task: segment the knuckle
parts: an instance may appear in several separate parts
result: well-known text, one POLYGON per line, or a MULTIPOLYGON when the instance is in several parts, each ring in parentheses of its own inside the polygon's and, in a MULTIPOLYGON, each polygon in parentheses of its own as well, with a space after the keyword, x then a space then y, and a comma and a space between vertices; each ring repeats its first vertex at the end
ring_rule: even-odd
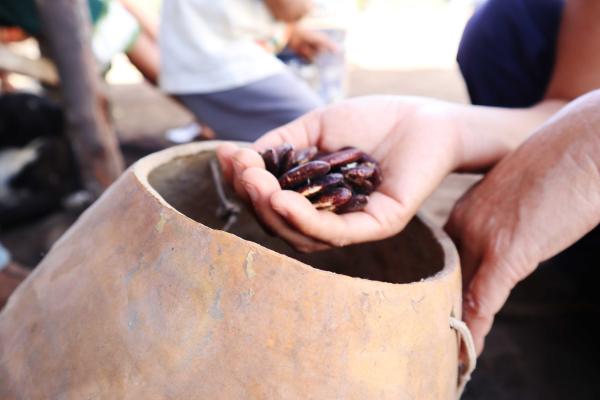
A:
POLYGON ((333 246, 338 247, 344 247, 350 244, 350 242, 347 238, 343 238, 337 237, 339 238, 336 238, 332 241, 331 242, 333 246))
POLYGON ((464 296, 463 302, 463 312, 465 313, 465 317, 472 320, 486 321, 490 319, 493 312, 489 306, 489 304, 480 297, 476 297, 469 293, 464 296))
POLYGON ((294 246, 296 250, 302 253, 310 253, 314 250, 312 246, 305 244, 296 244, 294 246))

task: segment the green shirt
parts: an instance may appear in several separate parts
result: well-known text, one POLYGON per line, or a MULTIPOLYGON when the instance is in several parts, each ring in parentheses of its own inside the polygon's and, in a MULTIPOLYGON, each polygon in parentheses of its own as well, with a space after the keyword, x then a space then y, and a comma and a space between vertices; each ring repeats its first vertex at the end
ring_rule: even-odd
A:
MULTIPOLYGON (((39 35, 41 29, 35 0, 0 0, 0 26, 18 26, 30 34, 35 36, 39 35)), ((88 0, 92 23, 94 23, 106 12, 108 0, 88 0)))

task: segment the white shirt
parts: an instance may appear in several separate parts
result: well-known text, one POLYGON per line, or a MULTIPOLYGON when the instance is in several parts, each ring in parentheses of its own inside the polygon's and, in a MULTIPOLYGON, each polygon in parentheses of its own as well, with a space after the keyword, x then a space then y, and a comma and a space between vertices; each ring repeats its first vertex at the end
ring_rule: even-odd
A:
POLYGON ((236 88, 282 72, 284 65, 279 60, 256 43, 257 39, 267 40, 280 34, 285 25, 275 20, 262 0, 163 0, 159 42, 161 54, 160 87, 168 93, 179 94, 208 93, 236 88))

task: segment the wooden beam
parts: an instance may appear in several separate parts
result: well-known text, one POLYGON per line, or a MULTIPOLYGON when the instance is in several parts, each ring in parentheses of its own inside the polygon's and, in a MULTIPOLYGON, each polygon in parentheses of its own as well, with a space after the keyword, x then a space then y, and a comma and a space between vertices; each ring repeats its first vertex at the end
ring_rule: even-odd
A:
POLYGON ((102 91, 100 76, 91 49, 91 25, 88 5, 85 0, 36 0, 41 23, 43 37, 47 44, 50 55, 56 66, 59 74, 68 133, 80 168, 81 177, 86 188, 97 196, 119 176, 123 169, 123 162, 109 114, 109 105, 106 94, 102 91))

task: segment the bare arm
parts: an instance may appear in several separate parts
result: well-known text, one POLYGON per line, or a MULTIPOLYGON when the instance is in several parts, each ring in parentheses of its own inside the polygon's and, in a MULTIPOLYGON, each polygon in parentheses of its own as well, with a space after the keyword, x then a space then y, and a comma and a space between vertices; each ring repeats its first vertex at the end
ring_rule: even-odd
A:
POLYGON ((296 22, 308 14, 312 7, 312 0, 264 0, 267 7, 276 20, 287 22, 296 22))
POLYGON ((546 94, 546 99, 556 99, 571 100, 595 89, 600 87, 600 2, 596 0, 567 0, 563 14, 558 40, 556 60, 553 75, 546 94))
POLYGON ((429 99, 385 96, 350 99, 310 113, 291 123, 268 133, 255 143, 255 149, 260 150, 288 142, 299 148, 314 145, 329 152, 351 144, 369 153, 380 161, 385 179, 378 192, 374 193, 363 212, 344 215, 316 211, 309 201, 295 192, 281 190, 278 181, 264 169, 264 163, 257 153, 249 149, 238 149, 233 145, 221 146, 219 155, 225 174, 242 198, 250 199, 259 217, 280 236, 302 251, 314 251, 331 245, 338 246, 384 238, 399 232, 446 175, 455 170, 480 170, 490 168, 525 139, 563 104, 550 102, 528 109, 506 109, 455 104, 429 99))
POLYGON ((148 11, 143 4, 144 3, 140 4, 139 0, 119 0, 122 5, 136 18, 141 27, 143 31, 151 40, 156 42, 158 37, 158 16, 148 11))
POLYGON ((461 171, 482 171, 491 167, 507 154, 516 148, 530 136, 532 132, 545 123, 549 118, 563 107, 568 102, 561 100, 545 100, 529 108, 514 109, 494 107, 457 105, 453 113, 458 125, 457 129, 462 143, 460 147, 460 158, 462 162, 457 168, 461 171))
POLYGON ((532 272, 539 263, 559 253, 583 236, 600 222, 600 116, 597 111, 600 106, 600 90, 579 97, 552 118, 515 151, 503 158, 479 184, 468 191, 455 207, 447 227, 459 247, 465 287, 464 317, 471 329, 479 352, 483 347, 483 339, 491 327, 494 316, 501 308, 513 287, 532 272))
POLYGON ((554 70, 544 100, 532 107, 521 109, 505 109, 489 107, 466 107, 460 112, 461 130, 465 143, 463 147, 465 163, 461 168, 467 170, 480 169, 493 164, 523 141, 539 126, 568 102, 600 87, 600 22, 600 2, 595 0, 567 0, 563 13, 557 43, 557 49, 554 70), (485 135, 485 141, 481 140, 485 135))

